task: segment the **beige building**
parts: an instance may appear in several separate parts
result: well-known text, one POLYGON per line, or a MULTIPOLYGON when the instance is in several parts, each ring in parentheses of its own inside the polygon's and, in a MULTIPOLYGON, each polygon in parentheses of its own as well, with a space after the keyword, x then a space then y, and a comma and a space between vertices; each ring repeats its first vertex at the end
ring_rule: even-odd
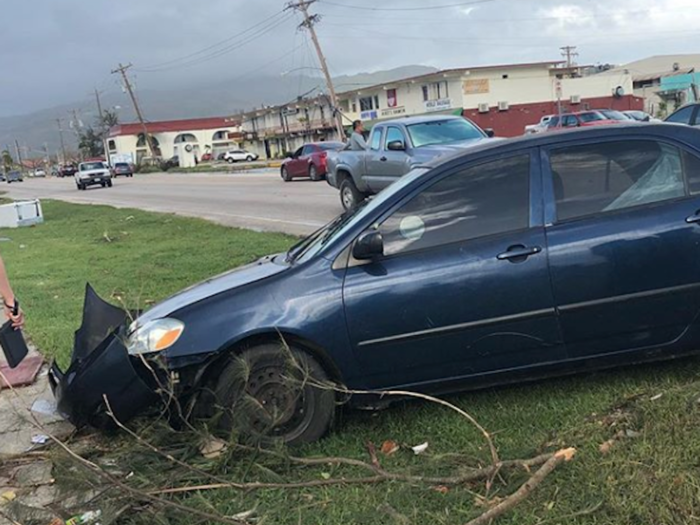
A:
MULTIPOLYGON (((221 153, 238 147, 243 138, 238 119, 215 117, 209 118, 153 122, 146 123, 148 133, 155 148, 157 157, 168 158, 180 155, 185 148, 200 160, 204 154, 210 154, 215 158, 221 153)), ((139 124, 130 123, 118 125, 112 128, 106 141, 110 162, 128 162, 139 164, 150 155, 143 131, 143 127, 139 124)))

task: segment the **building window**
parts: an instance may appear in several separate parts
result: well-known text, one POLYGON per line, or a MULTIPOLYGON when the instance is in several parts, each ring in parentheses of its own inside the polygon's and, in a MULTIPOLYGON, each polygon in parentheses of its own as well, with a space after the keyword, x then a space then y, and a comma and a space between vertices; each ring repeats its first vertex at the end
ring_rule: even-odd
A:
POLYGON ((359 99, 360 103, 360 111, 367 111, 379 109, 379 98, 376 94, 375 96, 364 97, 359 99))
POLYGON ((356 102, 353 101, 352 106, 352 111, 353 113, 357 113, 357 106, 356 102))
POLYGON ((509 77, 509 75, 507 74, 503 74, 502 77, 502 79, 508 79, 509 77))
POLYGON ((396 89, 391 89, 387 90, 387 107, 391 108, 398 107, 397 91, 396 89))
POLYGON ((449 97, 448 87, 448 83, 445 81, 441 81, 432 83, 422 86, 423 96, 423 101, 429 101, 438 100, 449 97))
POLYGON ((110 151, 116 151, 116 144, 114 140, 109 140, 108 143, 108 147, 110 151))

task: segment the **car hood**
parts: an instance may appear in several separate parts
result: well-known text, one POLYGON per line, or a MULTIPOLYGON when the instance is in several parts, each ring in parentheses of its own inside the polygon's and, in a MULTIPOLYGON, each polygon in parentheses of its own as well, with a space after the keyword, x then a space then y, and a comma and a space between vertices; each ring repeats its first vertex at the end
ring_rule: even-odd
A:
POLYGON ((273 263, 274 256, 268 256, 253 263, 208 279, 183 290, 151 308, 138 318, 138 325, 143 325, 154 320, 167 317, 177 311, 218 294, 248 285, 262 280, 282 272, 289 268, 285 265, 273 263))

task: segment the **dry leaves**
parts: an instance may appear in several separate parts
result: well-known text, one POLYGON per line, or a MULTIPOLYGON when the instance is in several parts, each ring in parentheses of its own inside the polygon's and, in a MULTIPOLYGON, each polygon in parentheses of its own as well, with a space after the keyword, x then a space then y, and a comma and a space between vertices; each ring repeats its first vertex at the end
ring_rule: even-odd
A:
POLYGON ((383 443, 380 449, 381 453, 387 456, 391 455, 397 452, 400 448, 399 444, 392 440, 387 440, 383 442, 383 443))
POLYGON ((200 452, 205 458, 209 459, 213 459, 219 457, 225 451, 227 447, 227 443, 220 439, 210 436, 203 443, 200 448, 200 452))

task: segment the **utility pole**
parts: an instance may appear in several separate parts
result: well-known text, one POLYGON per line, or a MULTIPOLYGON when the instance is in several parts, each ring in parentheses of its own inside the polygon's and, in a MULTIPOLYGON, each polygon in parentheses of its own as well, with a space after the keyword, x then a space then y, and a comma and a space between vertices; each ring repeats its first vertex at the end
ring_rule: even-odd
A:
POLYGON ((108 149, 107 139, 107 135, 109 131, 106 126, 104 120, 104 116, 100 97, 100 93, 96 87, 94 91, 98 111, 99 121, 99 125, 105 159, 111 167, 111 161, 108 149))
POLYGON ((575 64, 574 59, 580 55, 576 52, 577 46, 565 46, 560 48, 562 56, 566 59, 566 68, 572 68, 575 64))
POLYGON ((95 95, 98 112, 99 118, 101 123, 102 123, 103 117, 103 113, 100 96, 101 93, 95 88, 94 93, 95 95))
POLYGON ((57 118, 56 120, 58 127, 60 136, 60 140, 62 156, 62 163, 66 163, 67 162, 65 146, 63 135, 62 120, 61 118, 57 118))
POLYGON ((294 9, 302 13, 304 20, 300 26, 308 30, 310 34, 317 53, 320 65, 325 77, 326 82, 330 97, 337 132, 340 140, 345 142, 346 138, 343 127, 342 118, 338 110, 338 100, 330 73, 315 30, 314 25, 320 21, 320 15, 310 15, 307 8, 317 0, 299 0, 297 3, 290 2, 285 9, 294 9))
POLYGON ((17 154, 18 162, 21 171, 23 171, 24 165, 23 167, 23 162, 22 158, 20 145, 18 140, 15 140, 16 154, 17 154))
POLYGON ((120 63, 118 68, 112 71, 112 75, 118 73, 122 76, 125 86, 133 104, 138 119, 142 127, 146 144, 147 144, 152 160, 156 157, 154 148, 149 135, 146 124, 143 117, 139 106, 133 91, 132 86, 126 73, 128 69, 132 67, 132 63, 125 66, 120 63))

